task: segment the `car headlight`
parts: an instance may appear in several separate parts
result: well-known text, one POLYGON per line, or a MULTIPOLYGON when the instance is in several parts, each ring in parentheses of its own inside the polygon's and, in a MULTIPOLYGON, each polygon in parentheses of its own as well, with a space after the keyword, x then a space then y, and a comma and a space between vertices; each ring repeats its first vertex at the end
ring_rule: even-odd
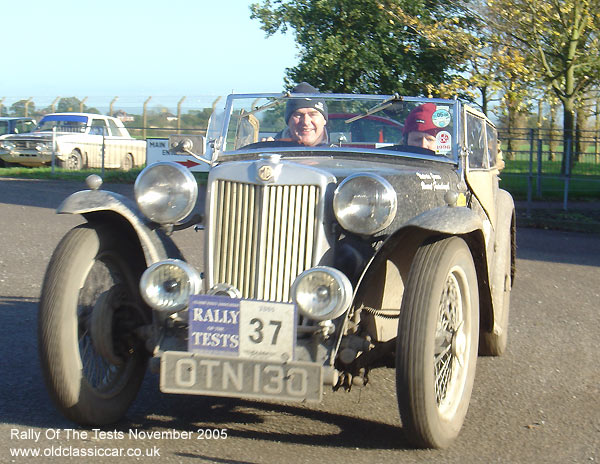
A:
POLYGON ((173 259, 169 259, 155 263, 148 268, 144 272, 140 280, 140 289, 142 297, 148 305, 155 309, 171 313, 184 309, 188 304, 189 297, 200 292, 202 281, 198 272, 186 263, 180 260, 173 259))
POLYGON ((16 146, 15 143, 7 141, 2 141, 4 142, 0 142, 0 148, 10 151, 14 150, 16 146))
POLYGON ((338 270, 330 267, 316 267, 305 271, 296 278, 292 286, 292 299, 296 304, 300 313, 308 318, 321 321, 335 319, 345 312, 349 308, 352 298, 352 285, 346 276, 338 270))
POLYGON ((176 163, 170 162, 158 162, 147 167, 140 173, 135 182, 134 191, 136 201, 143 214, 153 221, 163 224, 173 224, 185 218, 193 209, 197 200, 198 190, 197 182, 191 172, 186 168, 176 163))
POLYGON ((51 143, 43 142, 36 144, 36 151, 41 152, 51 152, 51 143))
POLYGON ((396 193, 391 184, 382 177, 372 174, 358 174, 347 177, 336 189, 334 194, 333 205, 334 212, 338 221, 343 228, 351 232, 363 235, 370 235, 385 229, 394 219, 397 208, 397 200, 396 193))

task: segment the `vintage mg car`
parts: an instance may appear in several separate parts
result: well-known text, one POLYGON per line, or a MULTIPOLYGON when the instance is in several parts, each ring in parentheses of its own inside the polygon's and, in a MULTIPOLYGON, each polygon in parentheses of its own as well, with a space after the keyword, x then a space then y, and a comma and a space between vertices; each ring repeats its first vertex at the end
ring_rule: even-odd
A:
POLYGON ((457 100, 428 99, 392 96, 293 93, 229 95, 225 106, 213 113, 205 140, 172 137, 172 155, 184 153, 210 164, 203 218, 194 212, 199 189, 194 176, 180 164, 162 160, 143 169, 135 183, 135 201, 102 189, 99 176, 88 177, 88 189, 66 198, 57 212, 83 215, 88 222, 69 231, 55 250, 45 275, 39 311, 39 346, 44 375, 51 396, 64 415, 77 423, 97 426, 120 420, 137 394, 147 366, 160 374, 160 390, 171 393, 307 402, 321 400, 323 389, 346 390, 368 382, 370 370, 379 367, 395 368, 401 428, 417 447, 447 447, 460 431, 470 402, 478 354, 499 355, 506 349, 510 298, 515 266, 515 216, 513 198, 499 186, 497 129, 484 115, 457 100), (204 262, 189 263, 171 240, 171 234, 194 225, 204 246, 204 262), (292 125, 309 116, 323 129, 314 144, 299 143, 292 125))
POLYGON ((39 166, 51 163, 54 153, 56 165, 73 170, 79 170, 85 168, 119 168, 126 170, 145 165, 146 159, 146 141, 133 139, 119 119, 98 114, 78 113, 52 113, 43 117, 38 125, 32 133, 7 135, 0 138, 0 158, 6 165, 17 164, 28 166, 39 166))

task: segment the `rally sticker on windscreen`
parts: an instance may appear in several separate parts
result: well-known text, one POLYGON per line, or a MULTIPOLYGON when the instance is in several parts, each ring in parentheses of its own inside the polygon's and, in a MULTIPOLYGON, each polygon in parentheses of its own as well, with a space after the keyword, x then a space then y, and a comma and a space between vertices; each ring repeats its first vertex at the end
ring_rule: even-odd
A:
POLYGON ((439 153, 446 153, 451 151, 451 134, 447 131, 439 131, 436 136, 436 143, 437 141, 436 152, 439 153))
POLYGON ((190 298, 189 312, 188 351, 207 353, 282 362, 291 361, 294 353, 296 326, 296 309, 295 304, 236 299, 209 295, 195 295, 190 298))

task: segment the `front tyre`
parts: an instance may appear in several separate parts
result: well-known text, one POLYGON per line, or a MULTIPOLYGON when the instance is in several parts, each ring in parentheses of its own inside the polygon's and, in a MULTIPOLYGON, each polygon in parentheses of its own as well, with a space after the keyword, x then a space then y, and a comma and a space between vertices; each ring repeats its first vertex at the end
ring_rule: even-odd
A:
POLYGON ((397 396, 402 423, 410 440, 418 447, 433 448, 446 448, 458 435, 467 412, 475 374, 478 347, 479 307, 477 277, 471 253, 466 243, 459 237, 450 237, 425 244, 418 249, 410 270, 402 302, 399 323, 396 358, 397 396))
POLYGON ((141 272, 133 263, 138 262, 107 228, 83 225, 70 230, 58 245, 48 266, 43 285, 38 316, 38 344, 42 370, 48 391, 58 408, 68 419, 83 425, 104 425, 120 420, 136 396, 144 376, 148 355, 141 340, 135 335, 135 329, 149 321, 140 302, 137 286, 141 272))

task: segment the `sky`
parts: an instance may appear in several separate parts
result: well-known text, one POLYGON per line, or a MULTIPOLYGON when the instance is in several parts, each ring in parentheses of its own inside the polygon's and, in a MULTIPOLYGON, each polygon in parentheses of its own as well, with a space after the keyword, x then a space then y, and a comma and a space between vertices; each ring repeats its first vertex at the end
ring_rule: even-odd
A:
POLYGON ((31 0, 24 2, 0 0, 2 7, 3 64, 0 73, 0 100, 4 97, 4 106, 32 96, 37 108, 59 97, 88 98, 85 105, 98 105, 118 96, 117 102, 142 101, 151 96, 153 103, 162 100, 177 101, 185 96, 185 105, 192 105, 231 93, 278 92, 282 90, 285 69, 297 65, 297 50, 292 33, 278 34, 267 38, 258 20, 251 20, 249 5, 257 0, 104 0, 97 2, 74 0, 51 1, 31 0))

